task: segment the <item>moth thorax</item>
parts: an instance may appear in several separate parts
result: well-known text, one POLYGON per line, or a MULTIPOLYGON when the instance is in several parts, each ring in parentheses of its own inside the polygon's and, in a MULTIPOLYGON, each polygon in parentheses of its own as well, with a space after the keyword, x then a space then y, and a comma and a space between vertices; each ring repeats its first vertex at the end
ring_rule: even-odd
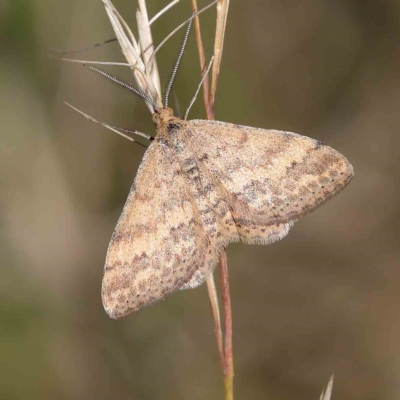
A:
POLYGON ((170 120, 166 126, 167 130, 167 133, 168 141, 173 148, 174 148, 176 152, 180 153, 182 149, 183 144, 182 141, 182 135, 181 128, 180 124, 177 123, 176 119, 174 120, 170 120))

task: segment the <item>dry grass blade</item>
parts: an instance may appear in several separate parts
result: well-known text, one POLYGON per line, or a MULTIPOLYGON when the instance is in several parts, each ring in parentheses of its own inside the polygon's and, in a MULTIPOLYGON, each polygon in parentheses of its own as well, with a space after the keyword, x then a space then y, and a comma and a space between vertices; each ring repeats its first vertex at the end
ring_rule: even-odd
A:
POLYGON ((326 390, 322 392, 322 393, 319 400, 330 400, 331 398, 331 397, 333 386, 334 375, 332 375, 328 383, 326 390))
POLYGON ((161 96, 161 86, 159 77, 159 73, 155 57, 152 59, 151 63, 147 64, 149 59, 154 50, 152 35, 145 0, 138 0, 139 5, 139 9, 136 14, 140 45, 141 49, 141 54, 144 64, 148 69, 147 71, 150 76, 159 96, 161 96))
POLYGON ((172 7, 180 1, 181 0, 174 0, 166 6, 160 11, 155 15, 153 16, 149 22, 150 27, 160 16, 161 16, 172 7))
POLYGON ((226 28, 227 17, 229 8, 229 0, 218 0, 217 7, 217 18, 214 48, 215 59, 212 70, 212 77, 210 99, 210 103, 214 105, 218 79, 219 75, 222 58, 224 39, 225 32, 226 28))
POLYGON ((203 83, 207 77, 210 69, 212 65, 214 58, 214 54, 211 58, 206 70, 203 73, 203 75, 200 81, 197 89, 188 106, 183 119, 186 120, 190 111, 191 108, 194 103, 203 84, 203 83))
POLYGON ((120 45, 122 51, 128 61, 130 65, 134 66, 137 64, 138 68, 144 71, 144 66, 139 53, 140 49, 138 44, 134 36, 128 27, 126 23, 117 11, 113 5, 110 0, 103 0, 104 6, 120 45), (128 36, 125 32, 124 28, 128 30, 128 36))
POLYGON ((214 327, 214 331, 216 335, 217 341, 217 347, 221 365, 222 367, 225 363, 225 359, 224 354, 223 343, 222 330, 220 329, 221 325, 220 312, 217 293, 214 279, 213 274, 209 274, 206 280, 209 297, 212 312, 214 327))
MULTIPOLYGON (((125 63, 112 62, 92 61, 82 60, 76 59, 62 58, 58 58, 59 60, 69 62, 82 64, 99 65, 118 66, 123 66, 132 68, 131 64, 125 63)), ((51 56, 49 57, 56 58, 58 57, 51 56)))
MULTIPOLYGON (((152 98, 154 103, 160 108, 162 107, 162 103, 161 98, 151 75, 145 67, 145 63, 142 57, 140 47, 131 30, 112 4, 110 0, 103 0, 106 11, 116 35, 122 51, 125 57, 134 70, 134 75, 140 89, 145 92, 152 98)), ((148 24, 148 20, 143 20, 142 32, 146 32, 145 24, 148 24)), ((157 69, 152 69, 156 75, 157 73, 156 82, 159 80, 157 69)), ((149 111, 152 113, 153 111, 150 105, 148 104, 149 111)), ((149 40, 148 36, 143 40, 149 40)))

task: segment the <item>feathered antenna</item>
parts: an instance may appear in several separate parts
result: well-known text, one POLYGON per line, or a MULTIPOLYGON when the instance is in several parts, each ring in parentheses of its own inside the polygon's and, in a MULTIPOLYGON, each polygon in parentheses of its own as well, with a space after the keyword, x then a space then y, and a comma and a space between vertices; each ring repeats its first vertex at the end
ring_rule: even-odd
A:
MULTIPOLYGON (((154 102, 152 98, 146 93, 126 83, 114 76, 109 74, 106 72, 95 67, 89 66, 86 67, 93 71, 94 71, 99 74, 115 83, 124 88, 132 92, 143 99, 149 104, 153 107, 153 112, 157 111, 157 106, 154 102)), ((84 66, 86 66, 85 63, 84 66)))
POLYGON ((164 99, 164 107, 167 107, 168 105, 169 96, 174 82, 181 60, 185 51, 186 46, 187 42, 189 36, 192 23, 192 20, 190 20, 187 27, 182 43, 181 48, 174 66, 170 76, 170 78, 165 90, 164 99))

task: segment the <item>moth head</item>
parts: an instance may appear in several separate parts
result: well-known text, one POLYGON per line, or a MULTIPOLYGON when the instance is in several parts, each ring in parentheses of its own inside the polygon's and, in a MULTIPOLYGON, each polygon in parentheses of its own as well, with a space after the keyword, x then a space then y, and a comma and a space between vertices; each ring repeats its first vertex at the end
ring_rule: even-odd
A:
POLYGON ((152 116, 152 118, 153 122, 157 125, 161 124, 165 124, 172 120, 176 118, 173 114, 173 110, 169 107, 168 107, 156 110, 152 116))

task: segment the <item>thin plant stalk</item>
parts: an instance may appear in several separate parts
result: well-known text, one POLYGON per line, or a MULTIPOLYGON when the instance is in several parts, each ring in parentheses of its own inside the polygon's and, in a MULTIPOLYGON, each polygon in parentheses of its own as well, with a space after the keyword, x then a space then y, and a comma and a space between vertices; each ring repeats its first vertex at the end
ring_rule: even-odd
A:
POLYGON ((225 360, 224 347, 222 333, 221 325, 220 312, 217 293, 213 274, 209 274, 206 280, 207 286, 210 302, 212 312, 214 327, 214 331, 216 336, 218 352, 220 361, 221 367, 224 371, 225 365, 225 360))
MULTIPOLYGON (((201 71, 201 74, 204 74, 206 67, 206 61, 204 47, 202 40, 201 30, 199 16, 197 15, 194 20, 196 39, 199 58, 201 71)), ((208 106, 210 105, 209 98, 210 98, 209 91, 209 80, 207 74, 203 82, 203 100, 206 113, 208 119, 214 119, 214 114, 208 106)), ((191 0, 193 12, 198 13, 197 0, 191 0)))
POLYGON ((223 346, 224 346, 225 365, 224 374, 224 382, 225 386, 226 400, 233 400, 233 378, 234 374, 233 363, 232 331, 232 312, 229 281, 227 256, 226 251, 222 251, 220 258, 220 269, 221 281, 222 297, 224 320, 224 331, 225 333, 223 346))
MULTIPOLYGON (((225 387, 225 400, 233 400, 233 383, 234 371, 233 364, 232 329, 232 316, 228 269, 228 265, 226 251, 221 252, 220 261, 221 287, 222 296, 224 323, 224 334, 223 336, 220 318, 216 318, 217 311, 217 307, 219 316, 219 305, 214 302, 217 297, 213 276, 211 274, 207 279, 207 285, 212 309, 213 317, 219 355, 223 372, 225 387)), ((214 109, 215 97, 222 58, 223 44, 229 5, 229 0, 219 0, 217 3, 217 14, 216 29, 214 45, 214 52, 215 56, 212 68, 211 83, 211 90, 207 77, 203 82, 203 97, 206 114, 208 120, 214 120, 215 114, 214 109)), ((201 72, 203 74, 206 68, 205 52, 202 39, 199 16, 195 16, 194 22, 201 72)), ((193 12, 197 13, 198 9, 196 0, 191 0, 193 12)))
POLYGON ((224 39, 226 28, 227 18, 230 0, 219 0, 217 3, 217 16, 215 37, 214 46, 215 61, 213 65, 210 98, 209 102, 210 102, 212 107, 214 107, 215 97, 222 58, 224 39))

